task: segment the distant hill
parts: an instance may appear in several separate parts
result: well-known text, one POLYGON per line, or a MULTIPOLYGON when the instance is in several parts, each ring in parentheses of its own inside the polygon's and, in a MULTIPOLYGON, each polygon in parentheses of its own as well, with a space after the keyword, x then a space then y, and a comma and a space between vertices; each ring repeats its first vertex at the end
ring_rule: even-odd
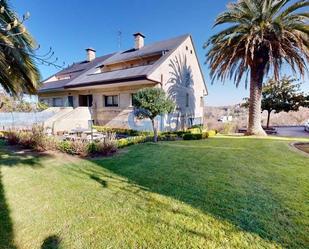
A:
MULTIPOLYGON (((216 128, 216 126, 222 129, 223 124, 217 120, 223 116, 232 116, 233 118, 232 122, 236 128, 247 127, 248 109, 244 108, 239 105, 231 105, 229 106, 206 106, 204 112, 204 124, 211 128, 216 128)), ((305 121, 309 119, 309 108, 300 108, 299 112, 291 112, 287 113, 283 112, 277 114, 272 112, 270 123, 271 126, 280 125, 302 125, 305 121)), ((262 116, 262 123, 266 124, 267 117, 267 113, 263 111, 262 116)))

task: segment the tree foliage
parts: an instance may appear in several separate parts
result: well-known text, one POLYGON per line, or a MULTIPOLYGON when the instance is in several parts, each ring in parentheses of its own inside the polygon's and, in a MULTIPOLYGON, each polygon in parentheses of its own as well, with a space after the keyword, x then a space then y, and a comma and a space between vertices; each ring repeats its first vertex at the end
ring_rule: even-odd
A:
POLYGON ((22 96, 9 96, 8 94, 2 93, 0 91, 0 112, 24 112, 41 111, 47 109, 48 107, 46 104, 41 102, 33 103, 24 100, 22 96))
POLYGON ((40 74, 34 60, 31 56, 36 48, 36 44, 33 38, 19 19, 15 13, 10 7, 7 0, 1 0, 0 3, 0 73, 0 84, 5 91, 13 95, 16 95, 21 92, 32 94, 36 93, 39 86, 40 78, 40 74))
POLYGON ((249 122, 248 129, 257 130, 261 131, 260 117, 261 102, 260 104, 263 79, 268 73, 273 72, 275 79, 279 79, 279 73, 283 63, 286 63, 292 68, 293 72, 304 75, 309 57, 309 40, 308 42, 309 30, 308 21, 309 15, 307 11, 303 11, 304 8, 309 6, 308 0, 299 0, 295 2, 288 0, 241 0, 228 4, 228 9, 216 18, 215 26, 222 25, 228 25, 225 29, 212 36, 203 47, 208 49, 206 62, 210 65, 212 80, 218 79, 223 81, 228 78, 234 81, 237 87, 240 83, 242 78, 250 73, 250 91, 251 99, 249 111, 249 122))
POLYGON ((309 2, 305 0, 300 0, 287 7, 291 0, 240 0, 235 3, 230 3, 227 10, 216 18, 215 26, 222 24, 230 24, 232 25, 210 38, 204 47, 210 49, 207 54, 207 61, 211 68, 211 74, 213 78, 224 80, 228 77, 234 80, 238 86, 242 77, 256 62, 255 60, 262 56, 266 63, 266 73, 272 68, 276 80, 279 78, 279 71, 283 62, 287 62, 296 73, 297 68, 303 75, 309 58, 309 43, 308 39, 309 31, 308 20, 309 16, 309 12, 300 12, 300 9, 309 6, 309 2))
POLYGON ((175 106, 174 102, 168 99, 164 91, 160 88, 145 88, 140 90, 134 95, 133 99, 134 113, 137 118, 142 119, 149 118, 152 123, 154 134, 154 141, 157 142, 157 128, 154 121, 157 116, 165 114, 170 113, 174 110, 175 106))

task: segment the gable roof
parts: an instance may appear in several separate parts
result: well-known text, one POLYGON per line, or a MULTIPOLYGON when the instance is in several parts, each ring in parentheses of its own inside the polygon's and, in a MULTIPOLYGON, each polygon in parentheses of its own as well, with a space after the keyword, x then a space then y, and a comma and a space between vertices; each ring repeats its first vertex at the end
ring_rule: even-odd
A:
POLYGON ((139 49, 131 49, 99 57, 90 62, 84 61, 76 63, 67 68, 62 70, 49 78, 63 76, 70 76, 70 78, 56 81, 48 81, 42 85, 38 92, 54 91, 77 87, 111 83, 116 83, 131 80, 149 79, 146 77, 153 71, 167 58, 169 54, 173 52, 189 35, 181 35, 181 36, 163 41, 156 42, 152 44, 146 45, 139 49), (161 54, 163 56, 153 64, 138 66, 130 68, 106 72, 101 72, 97 73, 99 67, 105 65, 109 65, 154 55, 161 54))
POLYGON ((98 64, 103 62, 105 60, 113 55, 114 54, 109 54, 102 56, 98 57, 91 61, 83 61, 75 63, 62 70, 45 80, 48 82, 43 83, 39 90, 39 92, 43 92, 53 90, 63 90, 66 85, 74 80, 90 69, 94 67, 98 64), (47 81, 53 77, 58 77, 60 76, 70 76, 70 78, 68 79, 59 80, 51 81, 47 81))

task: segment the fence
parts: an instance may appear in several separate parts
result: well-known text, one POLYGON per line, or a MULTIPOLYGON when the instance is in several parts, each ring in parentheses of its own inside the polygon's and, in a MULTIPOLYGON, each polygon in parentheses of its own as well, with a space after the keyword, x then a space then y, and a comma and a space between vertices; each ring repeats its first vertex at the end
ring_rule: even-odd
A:
POLYGON ((0 130, 19 129, 27 129, 31 128, 34 124, 41 124, 49 118, 53 116, 55 113, 55 111, 51 111, 45 110, 46 111, 38 112, 12 112, 0 113, 0 130))

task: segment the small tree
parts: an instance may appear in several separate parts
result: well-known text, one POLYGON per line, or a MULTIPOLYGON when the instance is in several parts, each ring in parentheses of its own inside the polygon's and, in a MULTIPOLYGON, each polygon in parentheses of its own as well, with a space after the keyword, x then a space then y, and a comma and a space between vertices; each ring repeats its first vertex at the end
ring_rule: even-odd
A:
MULTIPOLYGON (((271 79, 263 86, 262 95, 262 100, 261 107, 262 111, 267 111, 267 128, 269 127, 270 119, 271 114, 273 111, 277 113, 284 111, 285 112, 294 111, 298 111, 301 106, 308 107, 308 100, 305 100, 309 97, 304 95, 300 90, 301 83, 295 83, 297 80, 290 77, 284 76, 281 80, 277 81, 275 79, 271 79)), ((243 106, 248 107, 249 103, 249 98, 243 106)))
POLYGON ((170 113, 175 109, 175 104, 170 100, 166 96, 165 92, 160 88, 145 88, 140 90, 134 95, 133 100, 134 112, 135 116, 141 119, 148 118, 151 120, 153 130, 154 134, 154 142, 157 142, 157 128, 154 121, 157 116, 163 114, 170 113))

